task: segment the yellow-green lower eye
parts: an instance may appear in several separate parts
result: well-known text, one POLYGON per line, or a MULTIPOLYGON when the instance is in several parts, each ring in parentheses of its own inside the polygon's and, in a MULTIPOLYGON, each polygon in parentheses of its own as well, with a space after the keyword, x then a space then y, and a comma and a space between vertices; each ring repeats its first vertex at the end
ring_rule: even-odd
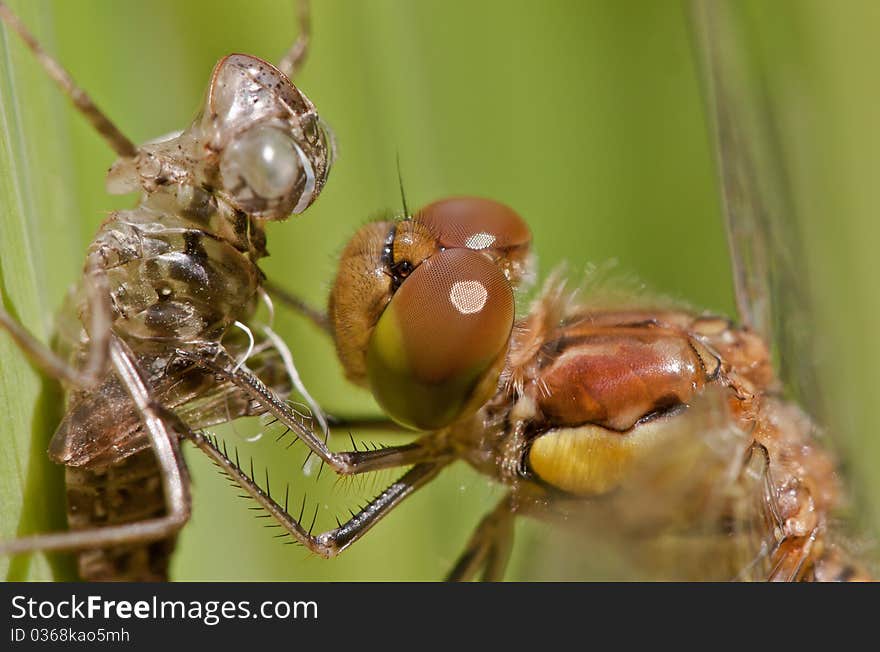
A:
POLYGON ((494 392, 513 323, 514 305, 512 289, 500 269, 483 255, 466 249, 451 249, 436 254, 421 264, 402 284, 383 313, 371 337, 367 354, 368 380, 375 398, 391 417, 402 424, 419 429, 438 429, 474 413, 494 392))

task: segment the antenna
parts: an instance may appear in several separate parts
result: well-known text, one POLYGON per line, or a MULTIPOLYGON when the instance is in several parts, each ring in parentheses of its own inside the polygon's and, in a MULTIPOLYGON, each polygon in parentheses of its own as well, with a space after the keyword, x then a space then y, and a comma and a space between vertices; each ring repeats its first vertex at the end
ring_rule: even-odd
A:
POLYGON ((399 150, 398 149, 396 157, 397 170, 398 176, 400 193, 402 205, 405 217, 409 218, 411 216, 407 205, 402 176, 399 150))
POLYGON ((303 65, 308 54, 311 34, 311 22, 310 9, 308 0, 300 0, 297 4, 297 17, 300 30, 296 39, 278 64, 278 68, 291 80, 303 65))
POLYGON ((50 77, 73 104, 95 128, 115 152, 123 158, 134 158, 138 153, 138 149, 94 103, 87 93, 76 84, 71 76, 56 59, 46 52, 37 40, 5 3, 0 2, 0 18, 12 31, 16 32, 50 77))

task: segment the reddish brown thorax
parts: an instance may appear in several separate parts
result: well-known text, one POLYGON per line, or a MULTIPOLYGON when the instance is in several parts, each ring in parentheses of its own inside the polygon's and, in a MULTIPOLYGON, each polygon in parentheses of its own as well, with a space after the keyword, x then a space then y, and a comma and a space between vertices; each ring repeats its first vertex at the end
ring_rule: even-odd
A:
POLYGON ((566 319, 562 325, 539 331, 544 340, 540 347, 522 346, 535 352, 528 360, 513 361, 523 367, 513 373, 523 376, 523 392, 533 397, 541 418, 550 426, 575 426, 587 423, 622 432, 631 428, 641 420, 688 403, 709 383, 716 379, 722 367, 722 358, 712 341, 718 336, 704 337, 696 331, 702 318, 675 312, 610 311, 592 314, 588 312, 566 319))
POLYGON ((641 418, 688 402, 707 382, 705 365, 686 334, 662 327, 594 327, 589 324, 583 324, 565 331, 561 337, 545 346, 543 351, 551 355, 536 381, 541 385, 537 402, 546 419, 555 425, 576 425, 590 423, 621 431, 630 428, 641 418))

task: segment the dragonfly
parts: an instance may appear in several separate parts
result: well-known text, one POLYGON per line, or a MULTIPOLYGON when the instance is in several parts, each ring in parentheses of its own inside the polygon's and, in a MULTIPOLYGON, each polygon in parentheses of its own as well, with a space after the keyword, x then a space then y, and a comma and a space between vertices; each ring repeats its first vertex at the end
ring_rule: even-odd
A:
MULTIPOLYGON (((357 554, 357 551, 362 544, 358 544, 358 546, 354 546, 350 551, 346 551, 345 555, 346 557, 352 555, 357 554)), ((711 405, 706 408, 709 412, 709 416, 713 416, 717 419, 718 414, 724 414, 722 413, 715 414, 711 409, 711 405)), ((378 530, 370 533, 370 538, 376 536, 381 536, 381 534, 378 530)), ((397 513, 393 518, 389 518, 383 525, 388 524, 390 525, 393 520, 398 517, 397 513)), ((592 523, 596 521, 590 520, 590 516, 589 514, 584 518, 587 518, 587 523, 592 523)), ((603 519, 601 523, 610 523, 611 519, 603 519)), ((443 482, 443 474, 438 478, 437 482, 443 482)), ((467 539, 463 536, 462 541, 456 542, 452 542, 457 545, 467 539)), ((595 531, 591 534, 595 537, 595 531)), ((393 537, 391 542, 393 545, 393 537)), ((449 472, 444 471, 444 474, 449 472)))
POLYGON ((591 289, 580 300, 552 277, 524 317, 515 320, 513 288, 530 276, 530 231, 521 216, 500 202, 469 196, 443 198, 399 220, 380 220, 361 227, 342 252, 329 303, 328 326, 347 378, 370 391, 392 420, 426 433, 411 443, 372 450, 335 452, 315 438, 303 442, 335 472, 346 477, 386 469, 408 469, 374 498, 324 531, 277 502, 209 437, 201 443, 217 464, 280 523, 291 539, 324 558, 340 555, 454 462, 463 461, 505 486, 506 492, 476 528, 447 578, 501 580, 511 551, 515 518, 521 516, 576 525, 586 538, 625 534, 637 565, 661 564, 658 577, 690 579, 767 579, 777 581, 842 581, 870 579, 870 574, 837 531, 836 513, 846 500, 834 455, 824 446, 816 420, 794 401, 818 408, 809 341, 810 309, 791 250, 799 246, 786 222, 791 216, 757 79, 739 40, 734 20, 723 3, 699 3, 693 16, 719 170, 740 322, 645 297, 607 296, 591 289))

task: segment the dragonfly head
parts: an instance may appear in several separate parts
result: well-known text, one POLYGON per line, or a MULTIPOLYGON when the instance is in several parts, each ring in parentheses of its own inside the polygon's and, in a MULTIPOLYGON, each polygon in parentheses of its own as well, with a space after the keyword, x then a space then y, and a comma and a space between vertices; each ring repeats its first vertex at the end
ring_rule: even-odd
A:
POLYGON ((405 220, 369 223, 357 232, 343 252, 330 299, 329 312, 339 356, 350 380, 369 387, 380 405, 397 422, 416 429, 438 429, 472 415, 495 391, 505 358, 514 319, 513 286, 528 273, 531 233, 523 220, 511 208, 491 200, 469 197, 456 197, 435 202, 405 220))

